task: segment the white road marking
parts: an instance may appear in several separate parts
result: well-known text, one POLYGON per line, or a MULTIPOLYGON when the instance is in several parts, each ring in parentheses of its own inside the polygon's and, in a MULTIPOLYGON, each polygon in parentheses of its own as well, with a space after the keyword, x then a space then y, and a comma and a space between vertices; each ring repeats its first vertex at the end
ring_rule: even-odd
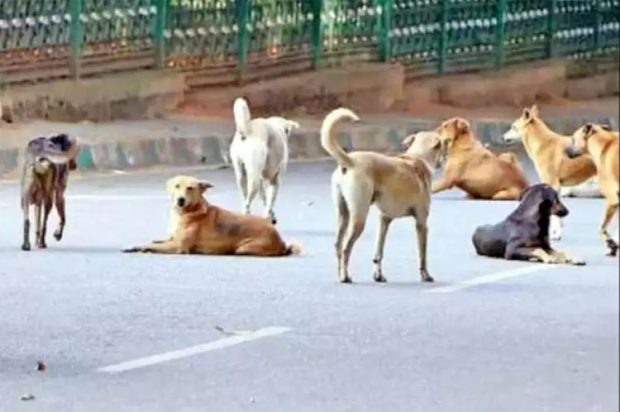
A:
POLYGON ((501 281, 538 272, 559 268, 560 265, 533 264, 531 265, 495 273, 478 277, 455 283, 450 285, 442 286, 426 290, 425 293, 451 293, 478 286, 501 281))
POLYGON ((146 367, 161 363, 167 362, 221 349, 264 338, 279 335, 291 330, 285 327, 268 327, 251 332, 228 337, 211 342, 182 349, 128 361, 99 368, 95 371, 106 373, 113 374, 146 367))

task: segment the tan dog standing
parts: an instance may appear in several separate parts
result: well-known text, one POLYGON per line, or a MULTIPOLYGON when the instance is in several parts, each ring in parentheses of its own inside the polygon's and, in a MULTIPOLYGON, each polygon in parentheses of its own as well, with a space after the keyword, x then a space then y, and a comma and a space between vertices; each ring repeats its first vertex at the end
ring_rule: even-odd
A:
MULTIPOLYGON (((504 134, 504 142, 511 143, 521 140, 528 155, 531 159, 542 183, 546 183, 560 193, 561 187, 580 185, 596 174, 596 168, 590 156, 584 155, 571 159, 564 153, 570 142, 570 137, 561 135, 551 130, 539 116, 539 109, 535 105, 528 109, 524 109, 522 114, 512 125, 510 130, 504 134)), ((561 220, 556 216, 551 217, 550 237, 555 240, 561 239, 562 227, 561 220)))
POLYGON ((378 282, 387 281, 382 272, 383 251, 387 232, 393 219, 403 217, 414 217, 416 222, 421 279, 426 282, 432 282, 433 278, 428 274, 426 256, 427 252, 427 222, 430 206, 431 169, 427 162, 419 156, 407 153, 397 156, 389 156, 378 153, 362 151, 350 153, 346 153, 336 140, 334 129, 337 123, 346 119, 357 121, 358 116, 349 109, 341 108, 333 111, 325 117, 321 130, 321 143, 324 149, 337 161, 338 165, 332 176, 332 192, 338 216, 338 227, 335 247, 338 264, 339 280, 344 283, 351 283, 348 266, 353 246, 363 232, 370 206, 376 204, 381 214, 375 248, 374 265, 374 280, 378 282))
POLYGON ((286 245, 275 228, 267 219, 249 215, 242 215, 228 211, 210 204, 204 199, 203 194, 213 185, 192 177, 179 176, 168 180, 167 186, 177 213, 177 225, 176 230, 172 238, 164 241, 156 241, 144 246, 139 246, 124 250, 126 252, 136 252, 170 254, 246 255, 263 256, 286 256, 300 253, 300 248, 295 245, 286 245))
POLYGON ((618 240, 611 237, 607 229, 609 224, 618 210, 619 206, 620 187, 619 178, 619 161, 620 141, 618 132, 613 132, 598 124, 587 124, 576 131, 573 136, 572 145, 566 152, 569 157, 576 157, 586 153, 590 155, 596 167, 598 184, 606 200, 606 206, 603 221, 600 227, 600 234, 604 240, 611 256, 616 256, 619 247, 618 240))
POLYGON ((433 184, 432 193, 439 192, 456 187, 466 192, 469 197, 476 199, 509 200, 517 200, 523 190, 527 188, 529 184, 514 154, 504 154, 497 156, 481 144, 475 137, 467 120, 460 118, 452 118, 442 123, 437 130, 446 147, 447 153, 447 159, 445 168, 442 178, 433 184))

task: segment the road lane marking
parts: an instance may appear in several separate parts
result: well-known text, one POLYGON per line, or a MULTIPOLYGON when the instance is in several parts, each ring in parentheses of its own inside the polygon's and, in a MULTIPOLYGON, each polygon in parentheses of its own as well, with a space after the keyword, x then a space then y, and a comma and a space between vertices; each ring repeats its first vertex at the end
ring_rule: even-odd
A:
POLYGON ((508 270, 495 273, 474 278, 448 285, 436 287, 425 291, 427 293, 451 293, 474 287, 497 282, 538 272, 555 269, 560 267, 560 265, 531 264, 533 265, 508 270))
POLYGON ((207 343, 190 347, 183 349, 172 351, 106 366, 96 369, 97 372, 113 374, 143 368, 157 364, 185 358, 249 342, 286 333, 292 329, 284 327, 268 327, 251 332, 228 337, 207 343))

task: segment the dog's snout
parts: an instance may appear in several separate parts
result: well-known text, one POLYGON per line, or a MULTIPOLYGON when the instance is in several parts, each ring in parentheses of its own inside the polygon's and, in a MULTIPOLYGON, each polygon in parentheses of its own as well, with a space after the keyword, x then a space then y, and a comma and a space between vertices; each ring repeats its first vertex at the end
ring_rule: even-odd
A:
POLYGON ((562 204, 563 203, 557 202, 555 207, 554 214, 562 218, 562 217, 566 217, 569 214, 569 210, 562 204))
POLYGON ((186 199, 183 197, 179 197, 177 200, 177 206, 180 207, 184 207, 186 203, 186 199))

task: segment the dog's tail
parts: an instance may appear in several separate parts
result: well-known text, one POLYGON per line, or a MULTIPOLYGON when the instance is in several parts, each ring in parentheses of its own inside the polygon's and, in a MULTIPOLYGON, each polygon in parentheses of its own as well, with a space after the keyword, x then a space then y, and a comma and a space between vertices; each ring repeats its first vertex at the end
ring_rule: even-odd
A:
POLYGON ((238 132, 245 136, 250 135, 251 121, 251 113, 248 104, 246 100, 242 98, 238 98, 234 101, 233 108, 233 112, 236 129, 238 132))
POLYGON ((347 119, 358 121, 359 117, 351 110, 344 108, 339 108, 329 113, 324 120, 321 129, 321 146, 343 167, 353 167, 353 160, 336 141, 336 137, 334 131, 335 126, 341 121, 347 119))
POLYGON ((285 255, 287 256, 294 255, 298 256, 302 254, 303 253, 303 249, 301 245, 297 243, 289 243, 291 244, 286 244, 285 255))

